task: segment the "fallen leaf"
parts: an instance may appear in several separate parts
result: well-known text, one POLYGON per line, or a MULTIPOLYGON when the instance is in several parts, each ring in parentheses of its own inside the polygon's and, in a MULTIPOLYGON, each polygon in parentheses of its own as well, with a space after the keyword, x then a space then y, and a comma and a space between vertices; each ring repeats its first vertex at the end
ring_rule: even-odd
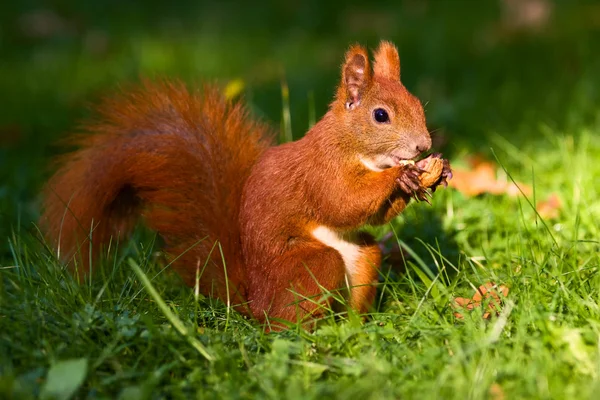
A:
POLYGON ((503 15, 503 22, 506 28, 510 30, 519 30, 538 31, 544 28, 548 23, 550 19, 552 11, 552 3, 548 0, 501 0, 503 15))
POLYGON ((465 318, 461 311, 467 310, 470 311, 485 306, 484 312, 482 316, 485 319, 489 319, 492 312, 497 314, 499 313, 502 300, 508 296, 509 288, 503 285, 498 285, 492 282, 487 282, 480 286, 475 293, 472 298, 465 298, 459 297, 454 299, 451 303, 451 307, 456 310, 454 314, 456 318, 461 319, 465 318), (485 300, 490 300, 485 304, 485 300))
POLYGON ((477 291, 473 296, 473 300, 480 303, 489 298, 489 301, 487 307, 488 311, 483 314, 483 319, 488 319, 490 316, 490 312, 494 312, 499 313, 501 300, 500 293, 503 297, 503 298, 507 297, 509 291, 507 287, 503 285, 497 285, 491 282, 487 282, 479 287, 477 291))
MULTIPOLYGON (((472 310, 476 307, 480 307, 480 303, 476 303, 473 299, 469 298, 465 298, 460 297, 453 299, 452 307, 456 309, 463 309, 472 310)), ((461 319, 465 318, 464 317, 461 313, 457 311, 458 312, 454 312, 455 317, 461 319)))
POLYGON ((496 195, 506 194, 510 196, 517 196, 521 192, 519 188, 528 196, 532 191, 530 187, 522 183, 515 183, 505 180, 498 180, 496 172, 498 168, 495 164, 489 161, 485 160, 479 155, 471 156, 467 161, 469 169, 454 167, 452 171, 453 176, 448 185, 452 187, 467 196, 476 196, 484 193, 488 193, 496 195))
POLYGON ((480 302, 485 299, 490 298, 490 297, 496 300, 500 300, 499 294, 502 294, 505 298, 508 294, 509 289, 503 285, 498 285, 492 282, 487 282, 479 287, 473 297, 473 300, 480 302))
POLYGON ((503 400, 505 399, 505 395, 504 391, 501 386, 497 383, 493 383, 490 387, 488 392, 489 394, 489 399, 494 400, 503 400))
POLYGON ((469 298, 463 298, 459 297, 454 299, 454 301, 458 306, 472 310, 474 307, 479 306, 479 302, 475 302, 473 299, 469 298))
POLYGON ((554 193, 549 196, 547 200, 538 202, 536 206, 536 210, 541 217, 545 219, 554 219, 558 218, 560 209, 562 208, 562 204, 557 194, 554 193))

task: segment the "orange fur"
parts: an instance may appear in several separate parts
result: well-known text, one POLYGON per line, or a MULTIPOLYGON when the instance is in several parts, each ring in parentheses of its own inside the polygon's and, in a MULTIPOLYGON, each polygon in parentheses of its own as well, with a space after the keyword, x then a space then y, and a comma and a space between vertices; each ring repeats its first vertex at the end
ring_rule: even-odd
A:
POLYGON ((394 46, 383 41, 375 57, 375 68, 372 72, 367 51, 361 46, 350 47, 342 67, 342 79, 329 112, 299 141, 269 148, 266 128, 248 118, 242 106, 226 103, 212 86, 191 93, 179 84, 147 84, 103 105, 99 121, 85 128, 94 135, 81 136, 73 142, 81 148, 63 159, 63 165, 46 186, 42 227, 65 259, 83 275, 87 270, 86 258, 91 245, 95 255, 111 238, 127 235, 141 214, 146 224, 160 234, 171 257, 179 257, 173 266, 189 286, 194 284, 197 270, 209 259, 200 282, 201 293, 248 303, 250 313, 259 320, 307 321, 323 314, 323 306, 333 306, 331 293, 342 292, 351 281, 350 305, 361 313, 367 311, 373 301, 380 258, 379 249, 368 234, 355 234, 362 225, 385 223, 403 210, 413 194, 401 190, 398 181, 407 177, 409 168, 398 165, 399 160, 413 158, 431 146, 421 103, 399 82, 399 61, 394 46), (374 109, 385 108, 390 120, 384 124, 374 120, 374 109), (226 276, 219 249, 211 251, 217 241, 222 247, 228 272, 226 276), (225 279, 229 280, 230 291, 225 290, 225 279))

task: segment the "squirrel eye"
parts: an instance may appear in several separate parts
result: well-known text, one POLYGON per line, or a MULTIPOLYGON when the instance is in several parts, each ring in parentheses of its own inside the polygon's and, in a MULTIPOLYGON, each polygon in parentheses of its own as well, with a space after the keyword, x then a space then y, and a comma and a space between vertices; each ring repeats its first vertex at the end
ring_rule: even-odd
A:
POLYGON ((379 123, 384 123, 389 122, 389 116, 386 110, 385 110, 381 108, 378 108, 373 111, 374 119, 379 123))

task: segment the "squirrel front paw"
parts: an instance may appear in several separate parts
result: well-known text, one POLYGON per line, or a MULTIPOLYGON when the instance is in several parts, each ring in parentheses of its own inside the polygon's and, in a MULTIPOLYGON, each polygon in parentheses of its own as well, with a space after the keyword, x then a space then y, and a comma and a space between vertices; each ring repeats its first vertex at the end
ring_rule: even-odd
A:
POLYGON ((400 175, 396 180, 401 190, 412 197, 418 200, 430 203, 429 199, 431 195, 427 189, 422 183, 421 177, 424 171, 416 165, 409 164, 402 167, 400 175))
POLYGON ((440 153, 435 153, 413 164, 407 164, 402 167, 400 175, 396 180, 401 190, 417 200, 430 202, 431 195, 439 185, 447 186, 447 180, 451 179, 452 173, 448 160, 442 159, 440 153))
POLYGON ((437 185, 442 184, 446 187, 448 186, 448 181, 453 177, 451 167, 448 160, 447 159, 443 159, 443 168, 441 176, 439 181, 437 185))
POLYGON ((402 167, 400 175, 395 179, 402 191, 408 194, 412 194, 422 188, 421 182, 419 178, 422 172, 420 168, 415 165, 409 164, 402 167))

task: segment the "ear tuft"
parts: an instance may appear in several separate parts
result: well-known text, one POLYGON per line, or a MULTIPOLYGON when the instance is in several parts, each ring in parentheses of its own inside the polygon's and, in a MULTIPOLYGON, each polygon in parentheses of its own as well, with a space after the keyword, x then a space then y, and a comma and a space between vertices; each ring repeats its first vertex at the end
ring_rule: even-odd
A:
POLYGON ((352 109, 358 105, 371 83, 372 75, 367 50, 363 47, 358 45, 354 45, 347 51, 344 64, 342 68, 342 81, 338 93, 338 97, 345 102, 347 108, 352 109))
POLYGON ((394 80, 400 80, 400 62, 398 52, 395 46, 391 42, 382 40, 375 54, 374 61, 374 71, 375 75, 394 80))

